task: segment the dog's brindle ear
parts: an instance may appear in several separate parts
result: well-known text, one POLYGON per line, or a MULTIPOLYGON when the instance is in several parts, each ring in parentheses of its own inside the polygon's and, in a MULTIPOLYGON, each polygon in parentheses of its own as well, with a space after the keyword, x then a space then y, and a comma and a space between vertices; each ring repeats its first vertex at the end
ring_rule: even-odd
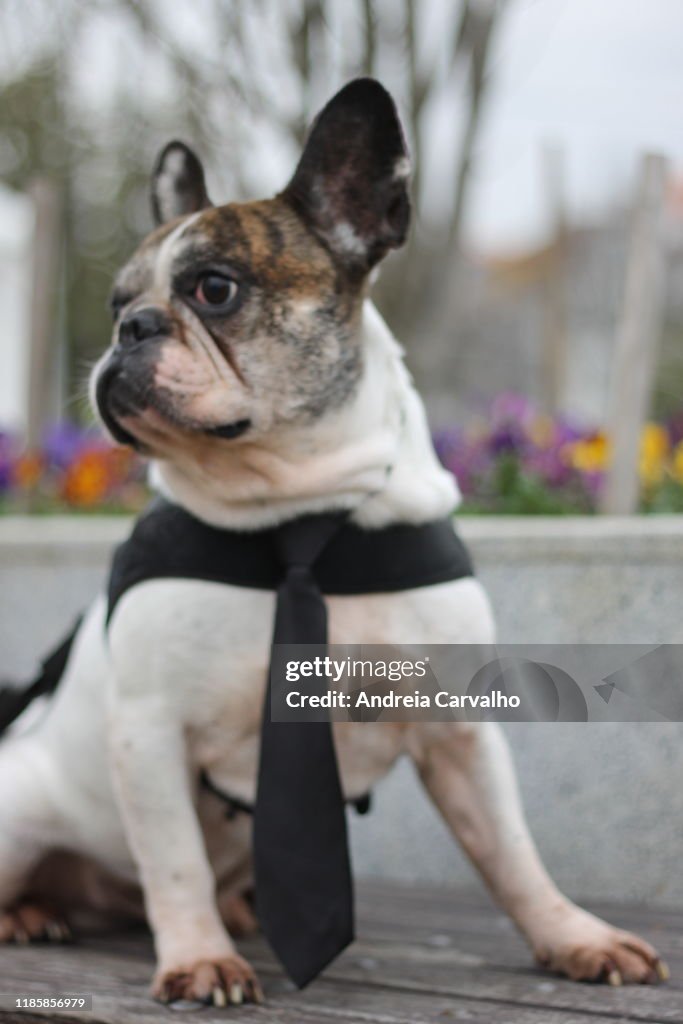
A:
POLYGON ((152 212, 156 224, 160 225, 177 217, 196 212, 212 205, 206 190, 203 167, 199 159, 191 149, 180 141, 171 141, 162 151, 157 159, 152 177, 151 189, 152 212))
POLYGON ((393 100, 381 84, 371 78, 353 80, 333 97, 314 122, 302 156, 292 179, 283 194, 309 226, 339 260, 357 272, 365 273, 392 248, 402 245, 406 238, 410 217, 410 201, 408 192, 409 160, 406 144, 393 100))

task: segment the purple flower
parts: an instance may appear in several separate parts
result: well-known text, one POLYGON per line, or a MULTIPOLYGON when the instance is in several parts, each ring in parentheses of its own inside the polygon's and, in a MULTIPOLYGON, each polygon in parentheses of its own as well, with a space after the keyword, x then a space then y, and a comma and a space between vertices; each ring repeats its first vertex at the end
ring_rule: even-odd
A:
POLYGON ((0 493, 6 492, 10 487, 12 483, 12 462, 2 454, 0 452, 0 493))
POLYGON ((456 478, 462 493, 471 494, 476 491, 477 482, 490 468, 492 460, 487 448, 486 438, 469 435, 459 427, 453 427, 436 432, 433 438, 438 457, 442 463, 456 478))
POLYGON ((589 494, 594 500, 598 498, 603 488, 605 477, 604 471, 586 471, 581 474, 581 479, 584 486, 589 494))
POLYGON ((505 453, 520 452, 526 447, 527 441, 525 434, 520 425, 515 423, 507 423, 495 429, 488 439, 488 447, 492 454, 497 455, 505 453))
POLYGON ((528 397, 512 392, 503 392, 496 396, 490 404, 490 417, 495 425, 512 423, 526 425, 536 415, 533 406, 528 397))
POLYGON ((103 442, 99 432, 92 428, 83 428, 69 422, 65 421, 53 425, 46 431, 43 440, 43 453, 48 464, 57 469, 66 469, 86 448, 101 447, 103 442))
POLYGON ((672 447, 674 447, 683 440, 683 410, 675 415, 669 420, 668 429, 672 447))
POLYGON ((5 432, 0 432, 0 492, 5 492, 11 487, 13 480, 13 464, 17 454, 18 448, 17 441, 15 437, 5 432))
POLYGON ((450 427, 435 431, 433 435, 433 441, 437 455, 444 465, 448 466, 449 460, 462 449, 464 439, 462 429, 458 427, 450 427))
POLYGON ((588 429, 581 427, 569 419, 564 417, 558 417, 554 424, 554 443, 560 447, 564 445, 584 438, 595 433, 594 428, 588 429))
POLYGON ((539 476, 549 485, 553 487, 560 487, 569 483, 574 474, 572 469, 562 457, 558 448, 541 451, 537 451, 529 455, 524 464, 525 469, 539 476))

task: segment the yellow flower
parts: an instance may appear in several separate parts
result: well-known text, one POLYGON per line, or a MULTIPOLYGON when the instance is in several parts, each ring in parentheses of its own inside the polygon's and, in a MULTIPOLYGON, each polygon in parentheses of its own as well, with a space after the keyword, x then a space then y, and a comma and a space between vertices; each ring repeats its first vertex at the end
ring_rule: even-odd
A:
POLYGON ((641 435, 640 446, 639 471, 642 482, 647 486, 653 486, 661 482, 665 473, 666 463, 670 448, 669 435, 665 428, 658 424, 650 422, 645 424, 641 435))
POLYGON ((555 424, 551 416, 544 415, 537 415, 532 422, 529 428, 529 436, 531 441, 538 447, 542 449, 549 447, 551 444, 555 435, 555 424))
POLYGON ((611 445, 609 440, 603 432, 597 432, 590 437, 568 444, 565 450, 565 456, 572 467, 582 472, 594 473, 604 470, 609 464, 611 457, 611 445))

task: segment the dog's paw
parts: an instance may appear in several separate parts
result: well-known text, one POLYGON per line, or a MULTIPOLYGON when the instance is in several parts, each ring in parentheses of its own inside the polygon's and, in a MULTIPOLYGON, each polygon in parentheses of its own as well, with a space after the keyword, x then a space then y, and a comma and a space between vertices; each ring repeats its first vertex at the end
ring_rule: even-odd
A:
POLYGON ((50 908, 37 903, 25 902, 0 912, 0 942, 5 943, 27 944, 33 942, 72 942, 72 934, 65 920, 50 908))
POLYGON ((539 964, 553 971, 564 974, 576 981, 600 981, 616 986, 626 983, 648 984, 667 980, 669 973, 666 965, 652 946, 634 934, 611 926, 588 912, 572 907, 555 923, 552 935, 533 945, 539 964))
POLYGON ((245 1003, 263 1003, 263 994, 255 973, 247 961, 236 954, 222 959, 210 960, 201 960, 189 966, 159 972, 153 981, 152 994, 158 1000, 165 1003, 181 1001, 205 1003, 220 1007, 245 1003))

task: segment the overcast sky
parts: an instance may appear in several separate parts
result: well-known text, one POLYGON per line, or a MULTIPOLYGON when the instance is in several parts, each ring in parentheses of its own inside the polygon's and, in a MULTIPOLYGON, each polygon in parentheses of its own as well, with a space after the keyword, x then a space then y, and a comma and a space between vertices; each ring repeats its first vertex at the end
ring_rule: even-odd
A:
MULTIPOLYGON (((566 187, 571 211, 588 217, 631 187, 638 153, 647 148, 662 151, 671 158, 675 174, 683 174, 683 0, 513 0, 509 14, 504 17, 492 57, 493 84, 477 149, 478 153, 468 219, 468 238, 482 250, 516 249, 541 238, 547 223, 539 190, 539 150, 544 142, 561 145, 566 155, 566 187)), ((446 128, 447 110, 438 112, 446 128)))
MULTIPOLYGON (((466 221, 467 242, 483 253, 520 250, 544 240, 549 223, 546 199, 540 187, 540 154, 544 145, 559 145, 564 155, 567 203, 574 220, 601 217, 607 204, 626 200, 633 187, 638 155, 645 149, 660 150, 671 158, 673 172, 683 179, 683 0, 509 0, 495 38, 490 64, 491 83, 477 144, 466 221)), ((113 81, 134 79, 149 93, 155 86, 162 96, 167 85, 148 49, 138 68, 129 30, 93 15, 74 84, 84 100, 97 110, 113 81)), ((425 134, 432 157, 423 161, 426 194, 433 208, 425 210, 425 222, 443 223, 444 207, 453 193, 452 166, 438 155, 457 145, 462 105, 454 101, 453 89, 444 89, 430 111, 430 123, 425 134)), ((202 1, 179 4, 153 0, 187 39, 195 39, 200 52, 210 45, 201 34, 209 29, 201 15, 202 1)), ((292 163, 292 153, 280 154, 267 137, 267 153, 255 157, 255 194, 280 187, 292 163)), ((454 0, 424 0, 420 7, 426 40, 449 36, 443 27, 453 20, 454 0)), ((275 38, 287 29, 278 17, 282 0, 271 0, 273 15, 268 23, 275 38)), ((320 87, 321 100, 340 83, 339 75, 332 69, 330 83, 320 87)), ((339 33, 338 54, 342 65, 349 39, 339 33)), ((228 45, 216 59, 234 60, 228 45)), ((340 0, 339 12, 349 14, 345 0, 340 0)), ((465 86, 463 80, 455 85, 457 96, 465 86)), ((390 11, 394 0, 381 0, 390 11)))

